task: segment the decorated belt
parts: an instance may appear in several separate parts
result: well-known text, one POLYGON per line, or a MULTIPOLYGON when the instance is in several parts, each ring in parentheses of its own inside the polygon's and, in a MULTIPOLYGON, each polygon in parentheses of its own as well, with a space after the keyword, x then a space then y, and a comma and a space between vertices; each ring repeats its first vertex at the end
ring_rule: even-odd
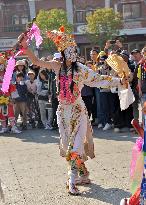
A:
POLYGON ((0 105, 8 105, 9 103, 9 97, 4 96, 0 96, 0 105))

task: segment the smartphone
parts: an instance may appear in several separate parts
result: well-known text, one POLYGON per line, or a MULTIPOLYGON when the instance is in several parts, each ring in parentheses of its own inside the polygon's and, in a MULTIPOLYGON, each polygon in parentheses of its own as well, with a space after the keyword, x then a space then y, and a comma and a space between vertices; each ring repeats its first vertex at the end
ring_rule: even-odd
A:
POLYGON ((116 42, 116 40, 110 40, 111 45, 112 44, 115 44, 116 42))

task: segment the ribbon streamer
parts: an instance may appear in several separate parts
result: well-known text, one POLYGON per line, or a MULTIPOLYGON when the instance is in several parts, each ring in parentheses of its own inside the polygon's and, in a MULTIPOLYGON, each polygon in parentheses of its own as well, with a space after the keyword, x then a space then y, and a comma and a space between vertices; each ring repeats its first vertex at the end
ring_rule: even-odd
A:
MULTIPOLYGON (((12 57, 8 60, 7 68, 6 66, 6 72, 5 72, 3 81, 1 91, 2 89, 3 93, 7 93, 9 89, 9 87, 13 73, 15 66, 15 58, 19 55, 23 53, 24 51, 22 48, 21 50, 17 52, 14 56, 10 56, 12 57)), ((42 42, 43 39, 42 38, 40 34, 40 30, 36 24, 34 22, 32 26, 30 29, 27 33, 28 38, 28 42, 34 38, 35 38, 36 43, 36 47, 38 48, 42 42)))
POLYGON ((43 40, 41 36, 39 27, 34 23, 33 24, 30 30, 27 35, 29 39, 29 40, 33 40, 34 37, 36 42, 36 47, 39 48, 39 47, 42 43, 43 40))

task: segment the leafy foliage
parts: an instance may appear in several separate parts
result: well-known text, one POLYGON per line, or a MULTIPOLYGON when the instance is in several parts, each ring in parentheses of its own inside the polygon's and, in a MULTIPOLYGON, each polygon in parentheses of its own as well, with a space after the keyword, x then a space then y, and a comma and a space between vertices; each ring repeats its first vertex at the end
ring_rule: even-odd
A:
POLYGON ((93 14, 89 15, 86 17, 87 23, 87 32, 89 35, 89 36, 93 43, 97 43, 101 48, 107 40, 112 39, 116 36, 118 35, 120 27, 121 27, 122 23, 121 17, 119 13, 114 11, 112 8, 102 8, 100 9, 96 9, 93 14))
POLYGON ((73 29, 73 27, 72 25, 68 23, 67 19, 67 15, 65 11, 61 9, 52 9, 50 10, 40 10, 36 18, 36 22, 40 29, 42 33, 43 39, 43 46, 44 48, 49 50, 51 53, 55 51, 56 50, 56 46, 55 45, 52 41, 47 38, 47 31, 52 30, 57 30, 63 25, 65 28, 65 32, 67 33, 71 33, 73 29))

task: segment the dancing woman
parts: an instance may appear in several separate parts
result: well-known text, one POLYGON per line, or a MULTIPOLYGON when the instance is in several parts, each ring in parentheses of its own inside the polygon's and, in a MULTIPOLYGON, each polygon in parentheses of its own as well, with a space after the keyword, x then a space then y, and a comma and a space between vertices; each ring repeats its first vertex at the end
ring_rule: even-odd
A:
POLYGON ((57 83, 59 104, 57 113, 59 130, 60 134, 60 152, 61 156, 66 157, 66 159, 69 163, 69 169, 68 174, 69 178, 67 183, 68 187, 69 193, 74 195, 78 195, 79 191, 76 186, 78 184, 89 183, 90 181, 88 177, 90 172, 88 172, 84 162, 87 160, 87 156, 94 159, 94 147, 92 134, 92 130, 85 105, 81 97, 81 90, 84 84, 93 87, 100 87, 104 88, 110 87, 121 86, 127 83, 126 79, 115 78, 110 76, 102 76, 96 73, 92 70, 82 64, 77 62, 76 44, 74 38, 70 35, 64 33, 63 27, 62 26, 58 32, 56 30, 48 32, 48 37, 53 40, 58 48, 58 51, 62 53, 63 59, 63 63, 58 62, 53 60, 46 62, 40 60, 28 49, 27 42, 27 38, 23 33, 18 39, 20 44, 23 48, 25 53, 32 62, 34 64, 38 66, 47 68, 54 71, 57 77, 57 83))

